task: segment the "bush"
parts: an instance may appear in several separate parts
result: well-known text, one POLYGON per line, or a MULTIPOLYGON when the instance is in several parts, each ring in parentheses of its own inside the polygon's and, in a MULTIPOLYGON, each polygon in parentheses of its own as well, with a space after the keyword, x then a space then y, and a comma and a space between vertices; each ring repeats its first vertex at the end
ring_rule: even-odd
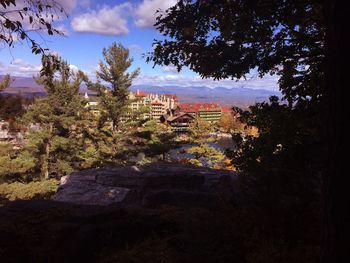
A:
POLYGON ((33 182, 25 184, 18 182, 10 183, 6 183, 0 184, 0 199, 4 198, 10 201, 22 199, 22 200, 37 199, 47 199, 51 197, 56 191, 58 186, 58 181, 53 179, 50 180, 33 182))
POLYGON ((13 145, 8 143, 4 143, 6 144, 1 144, 0 149, 0 183, 8 181, 15 181, 19 179, 23 179, 29 176, 30 172, 35 168, 36 160, 31 153, 26 150, 19 152, 13 149, 13 145))

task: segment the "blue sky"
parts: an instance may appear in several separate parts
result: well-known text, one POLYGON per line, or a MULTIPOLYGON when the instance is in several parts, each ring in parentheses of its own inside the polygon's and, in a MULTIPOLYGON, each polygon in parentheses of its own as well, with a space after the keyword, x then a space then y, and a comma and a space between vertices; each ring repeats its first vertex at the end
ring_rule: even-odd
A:
MULTIPOLYGON (((259 89, 278 90, 276 76, 267 76, 262 79, 258 78, 253 72, 247 80, 234 81, 228 80, 214 81, 210 79, 202 79, 195 73, 186 68, 178 74, 172 66, 164 67, 158 66, 153 69, 152 64, 147 64, 141 54, 151 51, 153 39, 162 39, 162 37, 153 26, 155 19, 155 11, 159 9, 163 10, 175 4, 176 0, 100 0, 96 1, 88 0, 58 0, 68 13, 68 19, 58 19, 55 23, 56 27, 65 32, 66 36, 49 36, 42 34, 44 41, 38 36, 35 37, 52 51, 57 53, 67 60, 73 69, 79 68, 91 76, 95 75, 98 63, 102 58, 102 49, 109 46, 114 42, 120 43, 130 49, 134 62, 131 69, 140 68, 142 72, 133 84, 157 85, 203 86, 212 87, 221 86, 229 88, 238 86, 259 89)), ((0 46, 0 75, 8 73, 14 76, 33 76, 40 68, 40 56, 31 54, 29 46, 25 43, 16 42, 14 49, 4 46, 0 46)))

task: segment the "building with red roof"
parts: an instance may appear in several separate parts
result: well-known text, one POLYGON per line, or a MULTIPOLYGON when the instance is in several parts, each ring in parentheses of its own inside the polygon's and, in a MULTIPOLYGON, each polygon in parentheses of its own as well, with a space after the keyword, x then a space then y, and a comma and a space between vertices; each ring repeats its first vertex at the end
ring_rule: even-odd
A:
POLYGON ((137 90, 135 94, 134 93, 135 97, 146 97, 147 95, 147 93, 143 92, 144 91, 137 90))
POLYGON ((222 109, 220 105, 216 103, 191 103, 187 104, 180 104, 177 108, 177 112, 183 112, 188 113, 195 117, 199 117, 207 121, 214 122, 218 121, 221 117, 222 113, 222 109))
POLYGON ((233 114, 233 109, 229 107, 222 107, 222 113, 229 113, 233 114))

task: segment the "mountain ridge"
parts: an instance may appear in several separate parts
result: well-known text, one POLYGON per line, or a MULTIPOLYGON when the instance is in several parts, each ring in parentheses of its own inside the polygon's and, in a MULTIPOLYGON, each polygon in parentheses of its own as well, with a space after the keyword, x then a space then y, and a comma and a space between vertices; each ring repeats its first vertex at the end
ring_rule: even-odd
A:
MULTIPOLYGON (((176 94, 178 96, 180 103, 218 103, 223 106, 236 106, 245 108, 257 102, 267 101, 270 96, 277 96, 281 97, 281 93, 278 91, 274 91, 263 89, 255 89, 244 87, 240 87, 228 88, 219 86, 214 88, 210 88, 205 86, 186 86, 168 85, 164 86, 150 85, 133 85, 130 90, 134 91, 141 90, 147 93, 172 94, 176 94)), ((14 80, 8 89, 2 93, 11 94, 16 94, 20 93, 25 96, 31 97, 36 96, 44 96, 45 92, 42 86, 37 84, 33 78, 27 77, 14 77, 14 80)), ((82 85, 81 90, 82 92, 87 91, 89 95, 94 93, 87 90, 85 85, 82 85)), ((1 79, 4 76, 0 76, 1 79)))

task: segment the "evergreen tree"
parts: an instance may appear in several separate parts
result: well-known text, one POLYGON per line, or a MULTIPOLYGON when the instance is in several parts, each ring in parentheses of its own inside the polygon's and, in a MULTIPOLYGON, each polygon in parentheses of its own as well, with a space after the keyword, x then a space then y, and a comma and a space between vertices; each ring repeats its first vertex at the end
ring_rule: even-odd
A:
POLYGON ((12 121, 16 118, 21 116, 24 112, 24 106, 23 108, 24 100, 20 95, 15 95, 1 96, 0 94, 0 119, 8 120, 12 120, 12 121))
POLYGON ((128 107, 130 103, 128 97, 130 90, 129 90, 133 80, 139 75, 139 69, 136 70, 130 73, 127 72, 133 61, 129 56, 129 50, 120 44, 113 43, 108 49, 104 48, 103 53, 104 61, 100 61, 99 65, 99 69, 97 72, 97 78, 108 84, 108 86, 103 85, 99 82, 92 86, 96 90, 98 90, 100 94, 100 99, 101 115, 100 119, 102 124, 104 124, 108 121, 111 121, 111 127, 114 134, 119 129, 122 118, 126 116, 128 111, 128 107))
POLYGON ((129 139, 141 123, 145 122, 143 116, 147 113, 147 109, 141 108, 136 111, 131 109, 130 105, 133 101, 129 97, 130 88, 132 81, 139 73, 139 69, 129 73, 127 72, 133 61, 129 56, 129 50, 120 44, 113 43, 109 48, 104 48, 103 53, 104 61, 100 61, 99 65, 99 69, 96 73, 97 81, 94 83, 85 76, 84 80, 87 84, 88 88, 98 92, 98 106, 99 112, 98 121, 94 125, 94 129, 89 129, 85 131, 84 138, 84 146, 86 151, 82 152, 81 156, 86 162, 84 163, 85 167, 94 166, 100 166, 106 164, 124 163, 135 149, 129 139))
POLYGON ((209 146, 208 143, 202 142, 185 150, 187 151, 186 152, 190 154, 194 157, 189 160, 189 163, 199 166, 204 166, 212 168, 216 168, 220 166, 218 165, 223 163, 225 159, 225 155, 219 150, 214 148, 214 147, 209 146))
POLYGON ((15 181, 19 179, 23 180, 24 179, 32 179, 30 178, 25 178, 29 176, 22 176, 29 172, 34 170, 35 166, 36 159, 28 150, 23 150, 19 152, 13 149, 13 145, 9 143, 7 144, 1 144, 0 151, 0 183, 7 181, 15 181))
POLYGON ((173 148, 178 147, 178 143, 174 140, 176 136, 176 134, 169 131, 164 124, 156 123, 158 122, 153 119, 146 122, 143 126, 142 131, 137 135, 146 140, 144 152, 146 153, 146 156, 151 158, 154 160, 156 159, 165 160, 166 153, 173 148))
POLYGON ((56 63, 56 58, 51 59, 44 58, 42 71, 46 73, 37 79, 38 83, 43 84, 47 94, 47 97, 36 99, 33 105, 31 105, 26 113, 23 117, 23 121, 29 125, 37 125, 38 127, 30 130, 29 141, 26 147, 35 155, 39 162, 41 178, 48 179, 50 175, 62 176, 74 170, 74 162, 78 162, 78 156, 80 147, 79 142, 80 133, 78 128, 84 117, 85 105, 85 101, 79 94, 79 88, 82 81, 82 73, 74 73, 69 69, 69 65, 65 62, 56 63))
POLYGON ((189 131, 191 138, 194 142, 201 142, 206 141, 205 137, 208 136, 209 133, 214 131, 213 126, 210 122, 204 120, 198 116, 196 116, 196 117, 189 127, 189 131))

